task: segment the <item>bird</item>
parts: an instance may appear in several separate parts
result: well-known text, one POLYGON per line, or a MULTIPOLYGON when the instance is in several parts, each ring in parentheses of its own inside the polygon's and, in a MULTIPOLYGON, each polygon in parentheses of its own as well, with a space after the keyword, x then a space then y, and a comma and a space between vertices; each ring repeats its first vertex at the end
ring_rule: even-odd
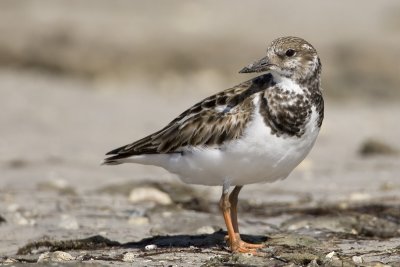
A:
POLYGON ((176 175, 185 183, 213 186, 222 186, 222 192, 219 204, 227 229, 226 240, 230 251, 236 253, 254 253, 266 245, 247 243, 241 239, 238 225, 237 212, 238 195, 244 185, 271 182, 286 178, 296 166, 300 164, 310 151, 316 140, 321 127, 324 115, 324 102, 321 87, 321 62, 316 50, 311 44, 299 37, 287 36, 274 39, 267 48, 265 56, 241 69, 238 73, 257 73, 258 76, 208 97, 189 108, 160 130, 141 139, 108 152, 102 164, 113 165, 125 163, 133 163, 159 166, 176 175))

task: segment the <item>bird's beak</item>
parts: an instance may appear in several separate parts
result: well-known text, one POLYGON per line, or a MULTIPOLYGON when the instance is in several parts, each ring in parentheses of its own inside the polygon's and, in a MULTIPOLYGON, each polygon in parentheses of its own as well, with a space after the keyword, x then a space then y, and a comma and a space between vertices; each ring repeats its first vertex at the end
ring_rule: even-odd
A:
POLYGON ((268 57, 265 57, 261 59, 250 64, 238 72, 241 73, 249 73, 258 72, 262 72, 270 70, 270 66, 273 64, 270 64, 268 57))

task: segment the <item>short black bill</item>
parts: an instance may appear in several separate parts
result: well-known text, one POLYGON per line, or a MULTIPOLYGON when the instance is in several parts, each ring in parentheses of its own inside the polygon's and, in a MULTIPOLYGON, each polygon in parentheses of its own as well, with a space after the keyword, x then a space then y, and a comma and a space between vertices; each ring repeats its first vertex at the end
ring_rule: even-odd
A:
POLYGON ((267 56, 263 58, 250 64, 238 72, 241 73, 246 73, 261 72, 269 70, 269 66, 270 66, 267 56))

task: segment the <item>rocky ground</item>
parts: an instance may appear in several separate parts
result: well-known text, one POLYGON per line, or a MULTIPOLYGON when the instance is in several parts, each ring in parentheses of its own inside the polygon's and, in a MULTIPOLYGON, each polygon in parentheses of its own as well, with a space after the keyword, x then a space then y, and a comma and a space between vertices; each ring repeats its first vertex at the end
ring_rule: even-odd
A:
POLYGON ((239 217, 241 229, 245 240, 265 243, 266 247, 256 255, 231 255, 224 241, 225 232, 223 220, 218 210, 219 188, 183 185, 177 178, 158 168, 132 165, 107 167, 98 165, 104 153, 113 148, 131 141, 155 130, 192 103, 209 94, 200 91, 183 94, 132 90, 115 91, 96 89, 96 84, 31 72, 3 70, 0 75, 2 135, 1 141, 0 218, 0 263, 15 265, 30 263, 63 265, 67 262, 82 265, 96 263, 100 265, 175 266, 357 266, 400 266, 400 180, 399 147, 400 126, 397 121, 400 108, 396 102, 368 103, 327 101, 326 117, 321 134, 310 156, 285 180, 271 184, 246 186, 240 196, 239 217))
POLYGON ((304 1, 301 5, 288 1, 180 1, 36 0, 26 1, 2 0, 0 6, 0 265, 20 266, 26 264, 62 266, 106 265, 163 266, 400 266, 400 97, 399 54, 400 38, 399 2, 395 0, 368 1, 362 0, 347 1, 345 9, 342 3, 333 1, 304 1), (185 109, 207 96, 252 77, 236 73, 243 67, 263 55, 266 45, 273 39, 284 34, 306 38, 318 49, 323 65, 322 82, 326 99, 325 120, 315 147, 305 161, 285 180, 270 184, 245 186, 239 197, 239 222, 244 240, 266 244, 257 255, 232 255, 224 243, 225 229, 218 207, 221 188, 184 185, 174 176, 159 168, 139 165, 99 166, 105 152, 140 138, 160 128, 185 109))

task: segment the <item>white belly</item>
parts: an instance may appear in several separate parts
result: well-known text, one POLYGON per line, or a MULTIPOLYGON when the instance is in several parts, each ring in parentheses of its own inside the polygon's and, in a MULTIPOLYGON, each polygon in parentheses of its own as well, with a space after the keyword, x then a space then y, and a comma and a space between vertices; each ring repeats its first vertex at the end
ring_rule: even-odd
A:
POLYGON ((280 179, 286 178, 295 167, 304 159, 311 149, 317 137, 319 130, 317 126, 318 114, 313 106, 311 118, 306 126, 306 132, 300 137, 278 137, 272 134, 270 128, 265 125, 262 117, 258 111, 254 112, 252 120, 249 123, 242 138, 226 144, 224 148, 220 149, 204 148, 192 148, 187 150, 183 155, 179 154, 147 155, 133 157, 131 162, 156 165, 164 168, 171 172, 177 174, 185 183, 208 185, 222 185, 225 183, 232 185, 242 185, 254 183, 271 182, 280 179))

